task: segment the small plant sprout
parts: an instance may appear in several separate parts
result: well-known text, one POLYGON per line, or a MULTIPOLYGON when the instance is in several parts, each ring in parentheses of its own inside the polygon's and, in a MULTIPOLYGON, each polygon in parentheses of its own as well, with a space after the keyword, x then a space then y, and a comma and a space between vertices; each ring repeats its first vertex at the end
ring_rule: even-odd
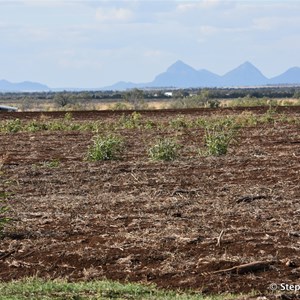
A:
POLYGON ((9 210, 7 206, 3 204, 3 203, 7 196, 5 192, 1 192, 0 190, 0 235, 2 235, 4 227, 12 220, 10 218, 6 216, 6 212, 9 210))
POLYGON ((120 137, 113 135, 109 135, 107 136, 95 136, 93 139, 93 145, 90 146, 88 150, 88 155, 87 159, 91 161, 95 161, 114 160, 118 159, 122 151, 123 147, 123 141, 120 137))
POLYGON ((59 159, 54 159, 50 161, 44 161, 43 163, 43 167, 50 168, 55 168, 59 167, 60 163, 59 159))
POLYGON ((148 151, 150 159, 155 160, 171 161, 176 159, 178 156, 178 151, 180 146, 173 139, 165 138, 167 139, 162 139, 158 140, 153 146, 152 145, 148 151))
POLYGON ((73 118, 73 114, 70 112, 66 112, 64 116, 64 120, 67 121, 71 121, 73 118))

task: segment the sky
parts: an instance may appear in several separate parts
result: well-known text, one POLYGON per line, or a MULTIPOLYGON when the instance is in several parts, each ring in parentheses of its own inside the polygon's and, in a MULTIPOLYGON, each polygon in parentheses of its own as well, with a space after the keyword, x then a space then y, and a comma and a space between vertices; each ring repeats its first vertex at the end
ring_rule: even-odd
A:
POLYGON ((119 81, 129 81, 139 83, 152 81, 156 75, 164 71, 177 60, 183 61, 196 69, 207 69, 217 74, 221 75, 249 60, 269 78, 278 75, 293 66, 300 66, 300 1, 258 0, 247 1, 215 0, 186 1, 180 0, 135 0, 125 1, 98 0, 93 1, 87 0, 0 0, 0 78, 15 82, 28 80, 42 83, 54 88, 98 88, 111 85, 119 81))

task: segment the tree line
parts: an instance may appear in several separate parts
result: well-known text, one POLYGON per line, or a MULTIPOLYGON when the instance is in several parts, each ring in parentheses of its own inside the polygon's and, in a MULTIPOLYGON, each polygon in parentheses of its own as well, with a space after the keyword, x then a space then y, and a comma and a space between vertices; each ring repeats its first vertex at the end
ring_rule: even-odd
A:
POLYGON ((72 104, 79 103, 83 104, 89 102, 109 102, 122 101, 130 103, 134 107, 141 105, 149 100, 162 100, 166 99, 173 100, 183 99, 190 96, 199 96, 206 99, 234 99, 246 97, 261 98, 268 98, 272 99, 279 98, 295 98, 300 99, 300 87, 286 86, 277 87, 271 86, 270 87, 252 88, 212 88, 174 89, 170 88, 166 89, 154 89, 150 90, 134 89, 123 91, 62 91, 56 92, 52 91, 48 92, 18 92, 0 93, 0 99, 2 102, 9 101, 26 101, 26 99, 31 100, 53 102, 62 107, 72 104), (170 98, 169 93, 173 93, 170 98))

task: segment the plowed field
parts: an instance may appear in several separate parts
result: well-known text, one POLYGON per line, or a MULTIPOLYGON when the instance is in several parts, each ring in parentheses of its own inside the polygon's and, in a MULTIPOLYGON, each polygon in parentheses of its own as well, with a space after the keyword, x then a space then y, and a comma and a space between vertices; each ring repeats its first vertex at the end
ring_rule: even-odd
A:
MULTIPOLYGON (((239 129, 235 140, 226 155, 216 157, 199 155, 199 148, 204 147, 203 128, 184 126, 170 126, 170 121, 180 116, 186 120, 232 116, 262 116, 268 109, 254 108, 247 113, 242 109, 167 111, 141 111, 141 122, 154 122, 151 127, 142 126, 133 128, 114 127, 113 132, 122 136, 125 141, 125 150, 120 159, 115 161, 91 162, 86 160, 87 150, 95 133, 88 131, 48 131, 0 133, 1 182, 0 189, 8 195, 9 214, 14 220, 5 230, 4 236, 0 241, 0 279, 5 281, 34 275, 49 278, 63 277, 69 280, 86 280, 106 278, 117 280, 157 283, 158 287, 192 289, 205 293, 233 292, 237 293, 255 290, 268 294, 270 283, 300 284, 300 133, 300 108, 282 108, 268 122, 245 126, 239 129), (175 137, 180 145, 180 155, 174 162, 149 161, 147 150, 157 137, 175 137), (289 123, 282 114, 295 120, 289 123)), ((72 121, 81 123, 99 121, 109 124, 116 124, 124 112, 75 112, 72 121)), ((4 122, 16 118, 28 122, 33 119, 58 120, 65 118, 62 113, 0 113, 0 121, 4 122)))

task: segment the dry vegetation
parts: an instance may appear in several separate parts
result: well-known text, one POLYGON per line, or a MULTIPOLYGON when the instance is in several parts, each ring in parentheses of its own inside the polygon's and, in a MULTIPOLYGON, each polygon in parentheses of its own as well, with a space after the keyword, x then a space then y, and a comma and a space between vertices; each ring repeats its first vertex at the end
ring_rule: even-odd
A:
POLYGON ((300 107, 273 110, 265 108, 241 109, 208 109, 177 111, 142 111, 140 116, 133 117, 130 112, 77 112, 66 117, 63 113, 1 113, 0 154, 2 164, 0 190, 7 192, 11 216, 16 220, 6 228, 1 243, 0 256, 1 280, 10 280, 35 275, 48 278, 62 277, 72 281, 107 278, 117 280, 156 283, 159 287, 170 288, 194 289, 203 293, 239 292, 259 291, 264 294, 269 293, 268 286, 272 283, 299 283, 300 273, 300 224, 300 193, 299 189, 300 171, 300 118, 300 107), (203 155, 205 125, 224 121, 233 123, 237 130, 234 141, 229 146, 226 155, 215 156, 203 155), (87 152, 96 134, 106 135, 113 133, 123 137, 124 147, 119 159, 94 162, 86 159, 87 152), (148 150, 158 138, 174 138, 179 145, 179 154, 174 161, 154 161, 148 158, 148 150), (66 126, 58 129, 42 126, 30 131, 26 126, 35 119, 38 124, 60 123, 66 126), (20 129, 8 132, 6 125, 19 117, 20 129), (95 128, 87 124, 99 124, 95 128))

